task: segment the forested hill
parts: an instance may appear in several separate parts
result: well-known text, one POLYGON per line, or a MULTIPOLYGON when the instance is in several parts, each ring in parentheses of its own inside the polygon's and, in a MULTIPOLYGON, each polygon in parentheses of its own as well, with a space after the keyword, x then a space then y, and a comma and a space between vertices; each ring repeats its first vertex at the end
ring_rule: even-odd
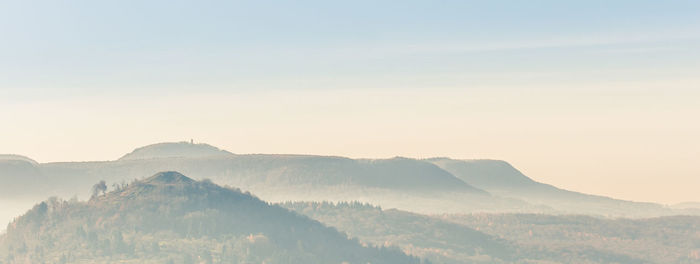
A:
POLYGON ((31 196, 38 193, 44 193, 50 187, 43 184, 46 178, 42 173, 38 163, 26 157, 15 155, 0 155, 0 199, 4 199, 31 196))
POLYGON ((0 154, 0 161, 24 161, 35 165, 38 164, 35 160, 32 159, 25 156, 12 154, 0 154))
POLYGON ((509 214, 467 214, 428 216, 392 209, 384 210, 379 207, 357 202, 332 203, 328 202, 285 202, 282 206, 303 214, 358 238, 362 242, 395 245, 412 254, 436 263, 451 264, 478 263, 490 264, 507 263, 619 263, 631 264, 658 263, 698 263, 696 259, 690 259, 691 254, 698 254, 693 245, 698 217, 663 218, 671 221, 665 225, 662 220, 608 220, 582 216, 561 216, 509 214), (651 230, 639 228, 645 226, 633 223, 647 222, 651 230), (673 234, 673 236, 664 238, 664 234, 673 234), (612 232, 598 232, 607 229, 612 232), (652 243, 653 247, 645 246, 652 243))
POLYGON ((524 174, 507 162, 498 160, 458 160, 447 158, 434 158, 425 160, 434 164, 471 185, 498 196, 519 199, 532 204, 541 204, 546 205, 558 211, 571 214, 582 214, 623 217, 647 217, 680 214, 692 214, 697 215, 700 211, 690 209, 684 210, 673 210, 659 204, 621 200, 608 197, 587 194, 558 188, 551 185, 535 181, 524 174))
MULTIPOLYGON (((54 195, 66 196, 79 195, 97 179, 103 179, 111 183, 126 181, 167 170, 179 171, 195 179, 211 179, 217 183, 230 185, 253 191, 262 192, 272 188, 281 188, 292 193, 302 189, 326 190, 329 186, 352 189, 363 188, 374 188, 404 192, 455 192, 479 195, 487 195, 485 191, 473 187, 432 163, 410 158, 372 159, 355 159, 331 156, 268 154, 251 154, 239 155, 205 144, 192 144, 188 142, 158 143, 138 148, 117 160, 92 162, 58 162, 37 164, 38 172, 47 178, 25 188, 25 192, 34 194, 36 189, 42 189, 38 194, 45 195, 45 186, 50 186, 54 195)), ((0 181, 24 176, 17 173, 4 173, 6 165, 0 163, 0 181)), ((0 192, 0 198, 5 198, 4 194, 0 192)))
POLYGON ((262 263, 419 263, 418 259, 408 256, 396 249, 365 247, 334 229, 280 207, 271 205, 239 190, 219 186, 207 181, 196 181, 176 172, 161 172, 149 178, 118 187, 111 192, 101 193, 104 189, 99 183, 95 187, 95 194, 88 202, 64 201, 53 198, 39 204, 9 225, 5 234, 0 237, 0 263, 72 263, 88 260, 92 263, 262 263))
MULTIPOLYGON (((355 159, 332 156, 275 154, 235 154, 207 144, 181 142, 154 144, 138 148, 118 160, 109 161, 33 163, 29 159, 14 155, 0 156, 0 203, 0 207, 9 208, 2 200, 19 199, 39 201, 50 195, 65 197, 84 197, 93 182, 102 179, 111 185, 167 170, 179 171, 195 179, 210 179, 216 183, 234 186, 253 192, 268 201, 352 201, 357 200, 419 213, 462 213, 483 212, 583 214, 610 217, 630 217, 637 218, 684 214, 700 215, 700 209, 689 207, 672 208, 658 204, 634 202, 564 190, 529 178, 505 161, 491 160, 456 160, 447 158, 419 159, 397 157, 388 159, 355 159)), ((0 223, 7 223, 8 217, 0 215, 0 223)), ((12 216, 20 212, 13 210, 12 216)))
POLYGON ((119 160, 134 160, 151 159, 166 158, 181 157, 192 158, 215 157, 229 157, 234 156, 234 154, 207 144, 201 143, 196 144, 188 142, 169 142, 167 143, 158 143, 138 148, 131 152, 121 157, 119 160))

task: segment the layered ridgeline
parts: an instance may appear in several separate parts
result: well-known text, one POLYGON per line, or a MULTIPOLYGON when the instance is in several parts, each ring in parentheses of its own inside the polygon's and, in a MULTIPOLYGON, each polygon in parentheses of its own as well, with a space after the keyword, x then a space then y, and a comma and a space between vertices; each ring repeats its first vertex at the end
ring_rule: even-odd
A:
POLYGON ((44 165, 48 173, 79 173, 98 174, 103 177, 113 178, 123 174, 128 176, 145 171, 159 171, 167 168, 177 170, 196 177, 209 178, 240 186, 252 186, 259 185, 267 187, 279 186, 283 187, 296 186, 312 187, 317 186, 355 186, 416 191, 449 190, 482 194, 486 193, 467 184, 449 173, 430 163, 408 158, 396 158, 384 160, 356 160, 342 157, 303 155, 236 155, 206 144, 181 143, 160 143, 139 148, 114 162, 102 163, 57 163, 44 165))
POLYGON ((670 216, 642 219, 629 219, 621 218, 615 219, 576 215, 511 214, 470 214, 468 215, 445 215, 439 218, 447 221, 477 229, 485 233, 517 242, 521 247, 541 249, 545 250, 545 255, 565 257, 563 263, 656 263, 660 264, 675 263, 700 263, 700 216, 670 216), (577 255, 578 257, 566 260, 577 255))
MULTIPOLYGON (((35 184, 52 187, 47 194, 68 197, 76 195, 84 197, 91 184, 98 180, 105 180, 109 185, 166 170, 175 170, 197 179, 210 179, 217 183, 235 186, 252 192, 268 201, 310 200, 350 201, 355 200, 426 213, 486 211, 527 211, 548 212, 552 210, 542 206, 531 206, 515 199, 504 199, 492 196, 482 190, 473 187, 446 171, 431 163, 415 159, 401 158, 370 160, 328 156, 296 155, 268 155, 262 154, 236 155, 205 144, 194 144, 182 142, 157 144, 140 148, 116 161, 88 162, 64 162, 40 164, 40 173, 48 178, 35 184)), ((39 192, 43 197, 47 192, 39 192)))
POLYGON ((18 155, 0 154, 0 198, 15 198, 23 196, 28 188, 32 189, 31 192, 36 193, 40 193, 49 187, 49 186, 41 184, 45 179, 44 175, 41 171, 40 164, 29 158, 18 155))
POLYGON ((462 180, 476 187, 487 191, 495 195, 520 199, 529 203, 546 205, 564 213, 583 214, 592 214, 608 216, 638 217, 645 216, 682 214, 699 214, 700 211, 687 208, 676 210, 657 204, 625 201, 602 196, 590 195, 561 189, 548 184, 537 182, 526 176, 507 162, 498 160, 457 160, 446 158, 435 158, 426 160, 436 165, 462 180))
MULTIPOLYGON (((499 161, 465 161, 446 159, 421 160, 406 158, 378 159, 351 159, 342 157, 301 155, 234 154, 209 145, 182 142, 178 143, 162 143, 139 148, 115 161, 89 162, 69 162, 30 164, 21 172, 6 173, 7 170, 21 171, 6 164, 0 163, 0 180, 22 181, 31 179, 31 184, 23 184, 9 190, 26 194, 49 195, 85 197, 91 184, 99 180, 105 180, 110 184, 119 183, 155 173, 159 171, 176 170, 197 179, 210 179, 217 183, 235 186, 252 192, 266 200, 276 202, 292 200, 317 201, 357 201, 422 213, 514 212, 555 213, 581 213, 608 216, 646 217, 664 215, 698 213, 697 209, 676 210, 653 204, 630 202, 566 191, 531 180, 506 163, 499 161)), ((15 197, 9 193, 0 193, 0 202, 4 197, 15 197)))
POLYGON ((195 181, 176 172, 163 172, 146 179, 126 184, 104 194, 98 192, 88 202, 49 200, 39 204, 9 225, 6 233, 0 236, 0 263, 253 263, 421 263, 418 259, 410 257, 395 249, 379 248, 364 246, 333 229, 277 206, 271 205, 239 190, 221 187, 208 181, 195 181))
POLYGON ((359 238, 361 242, 372 244, 380 244, 400 247, 405 252, 429 260, 434 263, 456 264, 461 263, 510 263, 527 259, 527 255, 518 248, 514 243, 473 229, 468 227, 433 217, 392 209, 384 210, 380 207, 356 202, 343 202, 339 203, 321 202, 286 202, 279 204, 282 206, 345 232, 350 236, 359 238))
POLYGON ((358 203, 288 202, 281 205, 356 237, 362 242, 397 246, 412 255, 427 259, 434 263, 456 264, 461 263, 675 263, 700 263, 700 216, 673 216, 645 219, 610 219, 579 215, 509 214, 465 214, 426 216, 393 209, 385 210, 379 207, 358 203))

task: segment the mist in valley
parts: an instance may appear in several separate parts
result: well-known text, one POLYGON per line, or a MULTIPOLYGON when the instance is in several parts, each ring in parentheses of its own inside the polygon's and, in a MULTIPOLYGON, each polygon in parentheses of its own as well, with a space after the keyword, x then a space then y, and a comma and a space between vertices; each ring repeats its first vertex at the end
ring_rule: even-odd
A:
POLYGON ((407 264, 700 263, 700 121, 700 64, 700 1, 669 0, 601 1, 253 1, 9 1, 0 1, 0 264, 70 263, 245 264, 407 264))
MULTIPOLYGON (((621 200, 569 191, 533 180, 505 161, 493 160, 458 160, 446 158, 417 159, 401 157, 386 159, 356 159, 334 156, 257 154, 235 154, 204 143, 168 142, 140 147, 114 161, 37 163, 23 156, 9 156, 0 168, 5 182, 24 181, 28 184, 13 184, 22 189, 21 196, 13 194, 9 183, 2 197, 3 221, 8 224, 0 244, 0 252, 9 264, 24 260, 72 263, 85 259, 102 262, 138 260, 142 262, 182 262, 242 263, 261 261, 276 263, 355 261, 374 258, 377 263, 405 263, 409 261, 432 263, 528 263, 532 262, 649 263, 692 263, 698 260, 700 212, 692 203, 670 206, 621 200), (247 228, 248 222, 228 214, 260 215, 268 222, 266 205, 281 213, 288 210, 299 214, 294 216, 338 230, 338 243, 350 243, 360 250, 378 250, 386 253, 361 253, 354 259, 339 252, 322 256, 311 251, 317 242, 299 240, 308 235, 295 229, 270 231, 257 224, 247 228), (222 191, 241 198, 215 198, 222 191), (255 206, 241 204, 240 199, 258 202, 255 206), (292 249, 289 243, 310 244, 292 249), (158 224, 163 218, 178 224, 158 224), (226 225, 244 225, 229 231, 226 225), (215 231, 220 237, 209 237, 215 231)), ((273 225, 287 226, 283 220, 273 225)))

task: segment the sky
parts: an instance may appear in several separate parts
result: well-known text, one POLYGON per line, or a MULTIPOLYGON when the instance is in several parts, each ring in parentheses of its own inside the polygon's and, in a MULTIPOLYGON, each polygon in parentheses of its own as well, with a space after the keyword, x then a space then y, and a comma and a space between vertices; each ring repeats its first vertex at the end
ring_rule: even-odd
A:
POLYGON ((161 142, 190 140, 208 143, 235 153, 299 153, 369 158, 408 157, 423 158, 439 156, 506 160, 534 179, 571 190, 631 200, 666 203, 700 201, 700 121, 700 1, 345 1, 0 1, 0 153, 22 154, 41 162, 98 160, 114 160, 140 146, 161 142))

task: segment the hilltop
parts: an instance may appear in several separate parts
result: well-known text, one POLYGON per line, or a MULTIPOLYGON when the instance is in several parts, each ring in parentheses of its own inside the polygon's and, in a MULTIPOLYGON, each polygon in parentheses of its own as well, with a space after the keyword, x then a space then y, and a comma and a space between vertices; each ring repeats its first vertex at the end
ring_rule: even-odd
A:
POLYGON ((31 189, 32 192, 43 192, 49 187, 42 184, 46 178, 43 174, 37 162, 29 158, 20 155, 2 154, 0 157, 0 198, 7 197, 11 197, 15 198, 19 197, 23 198, 27 196, 27 189, 31 189))
POLYGON ((71 263, 89 259, 94 263, 131 262, 148 263, 211 263, 215 262, 238 263, 388 263, 420 263, 417 259, 405 255, 398 250, 363 246, 333 229, 280 207, 271 205, 249 194, 238 190, 219 186, 209 181, 196 181, 176 172, 162 172, 145 179, 119 186, 114 190, 84 202, 50 199, 37 205, 9 225, 6 233, 0 237, 0 261, 11 263, 32 262, 71 263))
POLYGON ((398 246, 406 252, 437 263, 452 264, 475 263, 672 263, 696 263, 700 258, 695 258, 688 253, 697 252, 694 238, 700 224, 700 217, 683 216, 636 220, 626 219, 604 219, 587 216, 573 215, 515 214, 459 214, 421 215, 394 209, 386 209, 362 203, 296 202, 287 202, 280 205, 358 237, 361 242, 390 244, 398 246))
POLYGON ((449 172, 456 177, 476 187, 498 196, 519 199, 535 205, 539 204, 547 206, 561 212, 573 214, 584 214, 604 216, 642 217, 691 213, 695 214, 699 212, 687 211, 675 211, 659 204, 628 201, 602 196, 581 193, 558 188, 554 186, 536 181, 528 177, 507 162, 498 160, 458 160, 446 158, 436 158, 426 160, 449 172))
POLYGON ((538 185, 539 183, 526 176, 506 161, 481 159, 473 160, 456 160, 448 158, 433 158, 425 160, 449 172, 459 178, 479 188, 488 189, 503 189, 528 187, 538 185))
POLYGON ((121 157, 119 160, 138 160, 147 159, 170 158, 197 158, 210 157, 233 156, 234 154, 207 144, 201 143, 196 144, 188 142, 168 142, 166 143, 158 143, 138 148, 131 152, 121 157))
POLYGON ((0 154, 0 161, 22 161, 30 163, 34 165, 36 165, 39 163, 34 160, 25 156, 13 154, 0 154))
POLYGON ((286 189, 275 194, 289 193, 312 189, 321 193, 332 188, 339 188, 355 192, 358 188, 411 193, 457 192, 478 195, 488 195, 485 191, 475 188, 435 165, 421 160, 397 157, 389 159, 354 159, 332 156, 269 154, 234 154, 206 144, 181 143, 159 143, 139 148, 115 161, 93 162, 60 162, 40 164, 43 172, 51 178, 71 181, 71 184, 56 182, 52 187, 63 189, 66 196, 73 195, 76 189, 84 190, 93 179, 98 178, 114 183, 165 170, 176 170, 191 176, 196 179, 211 179, 218 183, 231 185, 260 193, 275 189, 286 189))
POLYGON ((95 179, 104 179, 112 185, 162 171, 178 171, 197 179, 210 179, 216 183, 234 186, 253 192, 267 200, 275 202, 301 200, 324 201, 359 201, 421 213, 461 213, 484 212, 535 213, 570 213, 614 217, 645 217, 680 214, 700 214, 697 209, 675 209, 657 204, 626 201, 569 191, 531 179, 506 161, 494 160, 459 160, 446 158, 418 159, 398 157, 386 159, 355 159, 333 156, 276 154, 235 154, 207 144, 194 144, 185 142, 155 144, 141 147, 115 161, 35 163, 18 160, 0 161, 0 187, 0 199, 20 195, 42 199, 48 195, 68 197, 85 195, 95 179))

